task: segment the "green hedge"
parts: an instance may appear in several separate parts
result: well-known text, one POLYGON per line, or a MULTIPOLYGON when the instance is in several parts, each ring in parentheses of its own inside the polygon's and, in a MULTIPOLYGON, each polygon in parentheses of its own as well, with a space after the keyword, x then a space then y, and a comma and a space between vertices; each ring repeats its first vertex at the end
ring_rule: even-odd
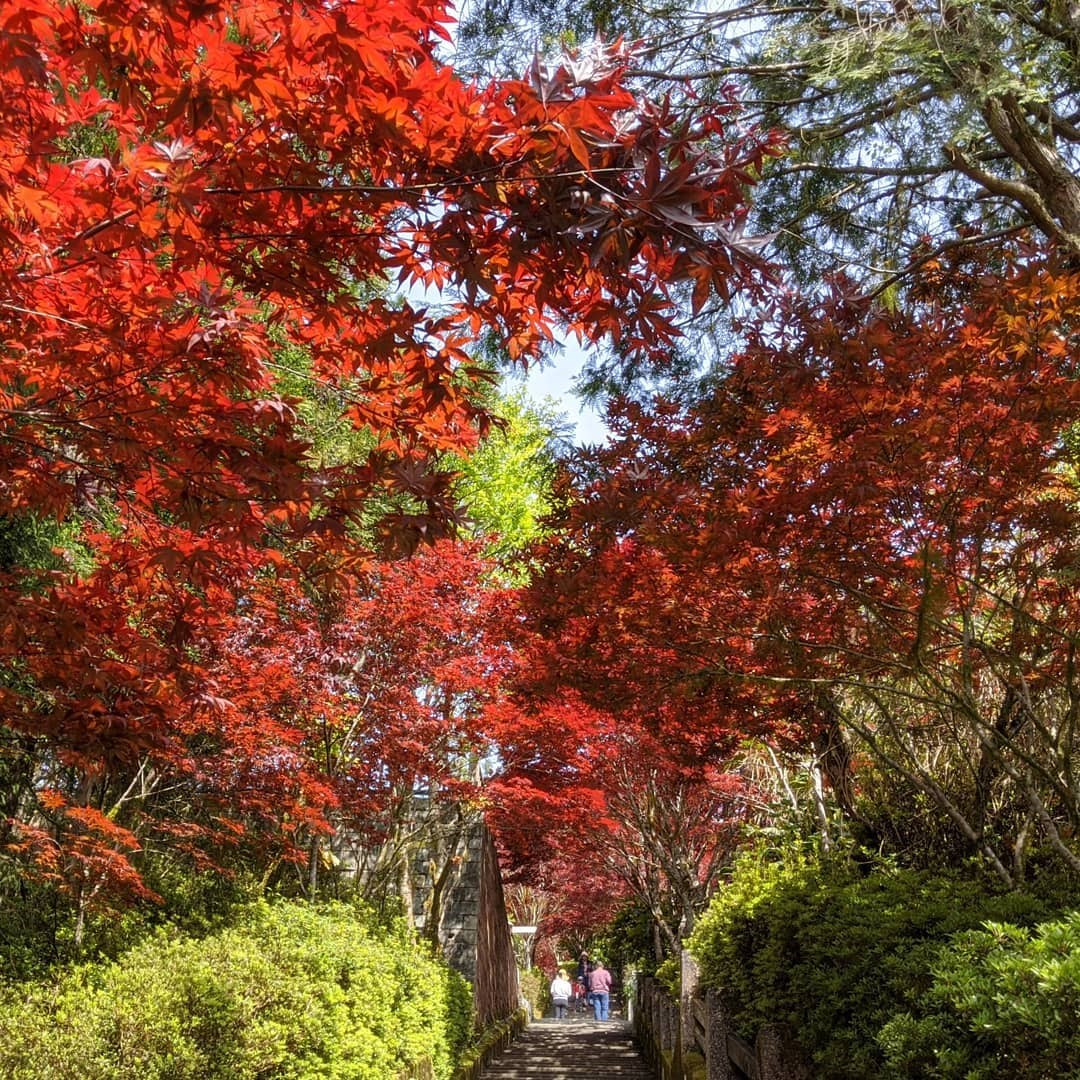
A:
MULTIPOLYGON (((1068 1057, 1045 1057, 1028 1073, 1010 1061, 1020 1024, 1010 1017, 1013 984, 990 950, 976 979, 973 950, 986 949, 987 938, 969 934, 988 921, 1012 926, 994 933, 1009 935, 1017 970, 1038 962, 1029 949, 1043 937, 1020 929, 1051 917, 1048 902, 1030 895, 994 892, 983 882, 960 877, 882 868, 866 874, 846 864, 823 865, 808 858, 792 857, 783 865, 745 857, 698 925, 689 943, 701 966, 702 982, 721 991, 743 1036, 752 1039, 760 1025, 773 1020, 790 1024, 810 1057, 818 1080, 852 1080, 869 1076, 898 1077, 1080 1076, 1080 1071, 1067 1072, 1068 1057), (982 1061, 1010 1060, 1009 1070, 985 1073, 978 1072, 982 1061), (1055 1060, 1054 1070, 1045 1071, 1045 1061, 1055 1060)), ((1042 1008, 1072 1016, 1080 961, 1072 950, 1053 988, 1046 982, 1042 1008)), ((1038 975, 1026 975, 1031 986, 1040 986, 1038 975)))
POLYGON ((62 974, 56 982, 8 987, 0 1000, 0 1075, 15 1080, 220 1080, 395 1080, 400 1077, 448 1078, 471 1033, 471 996, 467 984, 412 941, 403 929, 377 926, 346 905, 254 904, 234 925, 199 940, 163 930, 113 963, 82 966, 62 974))
POLYGON ((1033 929, 988 922, 984 929, 957 934, 940 953, 934 968, 932 986, 923 1001, 923 1016, 901 1013, 884 1026, 878 1038, 885 1052, 889 1075, 940 1078, 944 1080, 993 1080, 1005 1076, 1021 1080, 1044 1080, 1048 1077, 1080 1078, 1080 912, 1074 912, 1063 919, 1043 923, 1033 929))

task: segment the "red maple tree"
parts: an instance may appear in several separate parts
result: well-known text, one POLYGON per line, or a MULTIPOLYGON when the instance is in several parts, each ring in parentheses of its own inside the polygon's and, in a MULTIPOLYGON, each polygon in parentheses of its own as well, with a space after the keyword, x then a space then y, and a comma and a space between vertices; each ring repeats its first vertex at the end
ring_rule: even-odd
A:
MULTIPOLYGON (((716 888, 748 813, 748 785, 738 772, 707 763, 688 764, 683 747, 651 733, 642 714, 617 707, 618 692, 613 691, 609 709, 589 706, 572 687, 569 671, 556 696, 548 697, 519 670, 515 698, 493 710, 502 769, 487 789, 491 817, 503 846, 509 872, 518 880, 541 885, 557 901, 541 929, 546 936, 578 939, 605 926, 620 905, 632 899, 651 913, 665 952, 673 954, 716 888)), ((678 704, 673 706, 689 732, 694 722, 678 704)))
MULTIPOLYGON (((471 447, 488 422, 477 393, 490 376, 469 358, 469 342, 490 330, 523 362, 538 355, 557 323, 586 336, 614 335, 622 349, 660 350, 673 333, 668 283, 693 280, 698 291, 730 291, 755 265, 738 240, 746 185, 774 146, 755 135, 721 138, 722 120, 636 99, 624 84, 625 49, 599 46, 550 69, 538 63, 526 79, 483 86, 463 83, 436 55, 447 11, 425 0, 326 3, 25 0, 0 6, 0 478, 8 515, 83 523, 78 566, 33 573, 16 552, 0 581, 0 710, 17 778, 5 796, 6 834, 53 869, 74 859, 68 880, 84 878, 91 848, 116 869, 138 843, 111 811, 141 777, 148 754, 177 768, 214 714, 248 787, 255 761, 288 762, 298 750, 293 728, 255 725, 271 701, 296 694, 280 656, 261 670, 287 684, 232 710, 211 690, 219 661, 252 609, 268 609, 278 576, 297 642, 311 634, 314 616, 290 590, 290 577, 326 596, 375 564, 359 536, 379 536, 387 552, 407 551, 452 529, 457 513, 439 454, 471 447), (296 366, 367 442, 345 461, 322 465, 312 453, 295 401, 279 390, 284 367, 296 366), (391 293, 394 282, 443 290, 438 310, 391 293)), ((303 772, 292 774, 294 821, 303 772)))
POLYGON ((822 302, 783 297, 747 331, 747 345, 714 389, 692 404, 626 405, 613 421, 619 438, 595 455, 564 515, 567 533, 550 544, 548 569, 534 593, 535 624, 549 641, 548 683, 559 677, 600 702, 603 672, 612 672, 611 695, 651 714, 646 723, 692 756, 722 749, 725 730, 818 742, 841 804, 852 811, 850 762, 836 737, 843 727, 938 810, 1009 881, 1013 877, 989 838, 988 789, 1008 782, 1016 822, 995 828, 1021 830, 1026 813, 1066 860, 1080 866, 1067 840, 1078 802, 1061 755, 1076 681, 1071 646, 1078 616, 1070 568, 1075 560, 1074 424, 1078 405, 1072 328, 1080 293, 1075 272, 1047 257, 1020 252, 1000 277, 981 265, 929 265, 908 309, 894 312, 836 289, 822 302), (931 741, 953 731, 957 761, 974 760, 972 792, 951 787, 933 772, 931 741), (652 705, 663 700, 707 702, 669 725, 652 705))

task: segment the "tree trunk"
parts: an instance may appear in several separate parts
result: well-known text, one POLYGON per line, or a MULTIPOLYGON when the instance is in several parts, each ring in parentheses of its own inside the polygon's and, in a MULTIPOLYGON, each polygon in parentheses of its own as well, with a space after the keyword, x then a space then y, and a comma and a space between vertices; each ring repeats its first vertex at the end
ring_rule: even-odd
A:
POLYGON ((399 857, 398 874, 398 892, 402 908, 402 912, 407 925, 411 929, 415 929, 415 923, 413 889, 409 846, 404 844, 399 857))
POLYGON ((320 838, 313 835, 309 847, 308 880, 307 885, 308 899, 313 901, 317 898, 319 861, 321 846, 320 838))

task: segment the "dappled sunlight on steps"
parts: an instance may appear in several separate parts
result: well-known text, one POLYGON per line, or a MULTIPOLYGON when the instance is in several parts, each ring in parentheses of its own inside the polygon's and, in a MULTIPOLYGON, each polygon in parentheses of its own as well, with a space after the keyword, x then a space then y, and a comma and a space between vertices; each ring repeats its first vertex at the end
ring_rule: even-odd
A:
POLYGON ((619 1018, 601 1023, 576 1017, 568 1021, 541 1020, 531 1024, 500 1058, 490 1062, 482 1072, 483 1080, 583 1080, 651 1080, 651 1073, 632 1043, 629 1027, 619 1018))

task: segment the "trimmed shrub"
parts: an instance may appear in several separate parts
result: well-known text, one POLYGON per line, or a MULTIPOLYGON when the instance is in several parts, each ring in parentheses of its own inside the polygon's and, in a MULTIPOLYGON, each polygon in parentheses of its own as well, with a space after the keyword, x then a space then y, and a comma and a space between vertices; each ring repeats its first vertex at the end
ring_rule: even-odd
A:
POLYGON ((700 964, 703 983, 719 989, 743 1035, 751 1041, 760 1025, 774 1020, 790 1024, 811 1060, 818 1080, 850 1080, 872 1076, 925 1076, 937 1074, 906 1071, 908 1064, 943 1036, 941 1030, 915 1026, 904 1034, 902 1017, 923 1019, 943 949, 952 934, 974 928, 989 919, 1027 926, 1049 915, 1044 902, 1029 895, 990 892, 984 882, 954 876, 881 868, 865 875, 847 863, 823 864, 796 854, 780 865, 749 856, 740 860, 731 879, 701 919, 689 943, 700 964))
POLYGON ((959 933, 939 953, 933 972, 933 983, 924 1001, 926 1015, 917 1017, 905 1012, 884 1025, 879 1037, 891 1075, 936 1077, 945 1080, 987 1080, 1008 1075, 1016 1080, 1043 1080, 1047 1077, 1079 1078, 1080 1070, 1080 911, 1030 929, 1002 923, 987 923, 984 929, 959 933))
POLYGON ((284 904, 251 906, 238 924, 198 940, 163 930, 111 964, 81 966, 62 975, 55 983, 9 988, 0 1002, 0 1075, 17 1080, 274 1080, 380 1080, 413 1075, 448 1077, 471 1031, 471 999, 467 984, 411 940, 402 927, 378 927, 345 905, 284 904))

